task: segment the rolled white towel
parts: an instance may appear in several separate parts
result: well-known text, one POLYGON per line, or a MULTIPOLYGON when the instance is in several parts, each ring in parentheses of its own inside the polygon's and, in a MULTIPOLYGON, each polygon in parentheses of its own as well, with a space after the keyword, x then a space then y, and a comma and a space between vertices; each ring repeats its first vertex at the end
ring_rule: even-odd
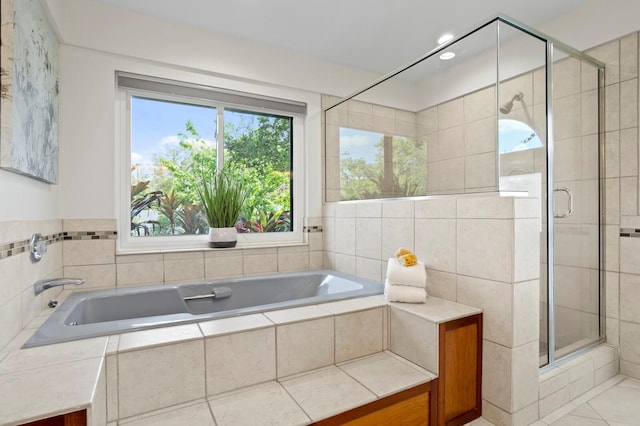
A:
POLYGON ((419 261, 415 266, 405 267, 401 265, 397 258, 393 257, 388 259, 387 274, 387 278, 391 284, 398 284, 407 286, 420 287, 424 288, 426 285, 426 271, 424 263, 419 261))
POLYGON ((425 289, 411 286, 401 285, 393 285, 386 279, 384 293, 387 301, 391 302, 414 303, 426 303, 427 293, 425 289))

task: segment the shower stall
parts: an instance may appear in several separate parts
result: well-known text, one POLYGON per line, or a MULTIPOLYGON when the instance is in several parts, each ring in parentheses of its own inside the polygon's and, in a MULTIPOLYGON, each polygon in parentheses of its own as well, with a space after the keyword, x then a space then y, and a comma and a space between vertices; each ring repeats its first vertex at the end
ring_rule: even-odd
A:
POLYGON ((603 206, 603 106, 604 64, 536 30, 505 16, 498 16, 438 46, 419 59, 388 74, 364 89, 336 102, 325 110, 325 200, 336 201, 468 193, 525 193, 540 201, 540 367, 551 367, 570 355, 604 339, 603 206))

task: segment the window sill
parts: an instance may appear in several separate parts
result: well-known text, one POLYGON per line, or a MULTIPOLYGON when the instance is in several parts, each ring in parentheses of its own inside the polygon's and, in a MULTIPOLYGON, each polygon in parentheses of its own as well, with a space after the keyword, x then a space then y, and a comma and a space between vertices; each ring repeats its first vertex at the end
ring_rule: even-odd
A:
POLYGON ((137 255, 175 253, 186 253, 203 252, 205 253, 238 251, 247 250, 258 250, 262 249, 267 250, 272 249, 302 247, 309 247, 308 242, 283 242, 279 243, 264 244, 238 243, 237 247, 229 248, 210 248, 205 246, 201 247, 177 248, 170 248, 146 249, 148 248, 140 249, 133 248, 123 249, 120 248, 116 250, 116 256, 137 255))

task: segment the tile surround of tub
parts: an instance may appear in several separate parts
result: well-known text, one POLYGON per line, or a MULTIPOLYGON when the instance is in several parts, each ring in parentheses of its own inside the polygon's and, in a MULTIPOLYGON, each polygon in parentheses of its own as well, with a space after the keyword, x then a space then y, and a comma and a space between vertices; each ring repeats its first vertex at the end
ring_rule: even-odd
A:
POLYGON ((79 219, 62 221, 64 233, 60 235, 65 239, 61 255, 64 259, 64 273, 66 277, 80 276, 85 278, 86 284, 82 289, 100 289, 141 285, 179 282, 212 278, 221 278, 268 273, 296 271, 323 268, 323 239, 322 218, 308 217, 305 221, 305 239, 308 244, 295 247, 286 247, 222 250, 210 250, 145 254, 117 254, 115 250, 116 221, 108 219, 79 219))
MULTIPOLYGON (((323 306, 311 306, 211 321, 195 324, 135 332, 109 337, 106 346, 106 360, 107 416, 110 421, 134 422, 157 414, 161 404, 186 404, 188 400, 208 397, 215 414, 217 401, 265 386, 275 380, 287 381, 304 373, 335 364, 335 356, 345 358, 345 371, 353 367, 355 379, 364 381, 379 380, 368 376, 362 364, 369 353, 383 365, 389 365, 401 373, 403 386, 432 379, 434 375, 404 361, 405 367, 396 365, 395 355, 381 352, 386 349, 382 341, 387 338, 385 331, 387 305, 382 295, 365 298, 332 302, 323 306), (155 368, 171 369, 171 377, 187 373, 185 387, 154 395, 153 389, 164 389, 169 386, 155 368), (300 370, 292 376, 276 377, 277 355, 285 361, 293 359, 298 363, 287 368, 300 370), (309 335, 319 340, 319 345, 306 353, 301 353, 300 335, 306 339, 309 335), (324 351, 330 361, 317 363, 316 350, 324 351), (195 375, 205 377, 203 397, 194 396, 202 389, 195 375), (155 378, 151 386, 139 377, 151 373, 155 378), (348 338, 354 334, 359 336, 360 347, 348 338), (276 351, 276 333, 280 333, 280 340, 276 351), (158 363, 159 367, 148 365, 150 359, 158 363), (131 374, 138 375, 133 378, 123 376, 131 374), (285 353, 287 346, 290 354, 285 353), (256 368, 245 368, 252 365, 256 368)), ((386 388, 390 393, 394 383, 385 383, 386 388)))
MULTIPOLYGON (((512 374, 518 380, 510 381, 498 391, 508 393, 517 405, 504 404, 499 393, 485 396, 486 402, 500 410, 500 417, 523 418, 537 411, 537 398, 512 385, 537 381, 538 367, 537 343, 538 336, 539 280, 539 200, 514 198, 491 195, 465 196, 442 196, 408 202, 396 200, 330 204, 325 205, 325 242, 331 243, 338 207, 341 220, 382 217, 382 249, 379 261, 385 274, 386 260, 400 245, 412 249, 427 263, 428 276, 427 287, 432 295, 473 306, 484 308, 484 334, 485 344, 499 345, 513 362, 512 374), (498 289, 493 292, 478 283, 491 282, 498 289), (497 308, 496 299, 507 303, 497 308), (487 305, 479 306, 479 300, 487 300, 487 305), (498 257, 507 261, 499 263, 494 261, 498 257), (511 306, 505 316, 504 306, 511 306), (487 253, 483 261, 477 259, 487 253), (487 245, 494 248, 486 251, 487 245)), ((425 343, 424 331, 418 336, 403 338, 411 335, 411 323, 423 321, 410 312, 389 310, 389 349, 431 371, 437 368, 437 359, 433 349, 437 340, 435 324, 431 346, 425 343)), ((371 261, 370 257, 361 257, 362 250, 356 250, 355 256, 336 253, 333 246, 327 244, 325 259, 338 270, 371 261)), ((369 244, 370 236, 355 232, 355 248, 369 244)), ((485 377, 499 374, 499 365, 491 365, 484 370, 485 377)))
POLYGON ((389 313, 389 349, 393 352, 427 370, 434 372, 438 372, 438 350, 437 346, 438 338, 438 325, 434 323, 402 310, 390 308, 389 313))
POLYGON ((280 378, 305 371, 330 365, 335 363, 334 317, 329 317, 300 322, 278 325, 276 329, 276 343, 277 377, 280 378))
POLYGON ((314 422, 340 413, 355 405, 362 405, 376 400, 376 395, 367 389, 339 368, 334 366, 330 366, 313 372, 281 380, 281 384, 290 395, 296 400, 298 404, 314 422), (317 398, 320 393, 324 398, 317 398))
POLYGON ((267 424, 277 426, 285 426, 295 424, 306 424, 311 420, 278 382, 273 381, 261 385, 219 396, 209 399, 210 408, 218 426, 249 426, 259 424, 267 424))
POLYGON ((136 426, 168 426, 180 424, 185 424, 203 426, 215 426, 216 424, 212 416, 208 403, 203 400, 183 404, 163 410, 157 410, 152 413, 137 416, 121 421, 119 425, 136 426))
POLYGON ((383 329, 384 325, 383 308, 376 308, 368 310, 339 315, 335 315, 335 363, 339 363, 345 361, 380 352, 383 350, 383 329))
POLYGON ((206 338, 205 343, 206 362, 205 366, 206 376, 206 391, 208 396, 214 395, 254 384, 275 380, 276 376, 276 327, 272 327, 206 338))
POLYGON ((205 377, 202 373, 205 368, 205 356, 204 343, 201 339, 192 341, 127 352, 118 354, 118 384, 119 418, 123 418, 205 397, 205 377), (180 387, 176 387, 175 383, 180 383, 180 387))
POLYGON ((33 293, 33 283, 39 279, 63 277, 62 220, 44 220, 44 221, 0 222, 0 323, 4 325, 0 330, 0 352, 35 318, 40 314, 49 299, 55 297, 61 292, 63 288, 55 288, 37 296, 33 293), (31 262, 28 246, 33 233, 40 233, 46 238, 48 245, 47 253, 43 257, 40 262, 36 263, 31 262))

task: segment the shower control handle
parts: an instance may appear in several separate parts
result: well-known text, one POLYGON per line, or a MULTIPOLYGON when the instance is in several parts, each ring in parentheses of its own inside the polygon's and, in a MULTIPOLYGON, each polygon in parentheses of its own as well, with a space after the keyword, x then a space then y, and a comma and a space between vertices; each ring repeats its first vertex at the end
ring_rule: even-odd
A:
POLYGON ((558 188, 554 188, 554 192, 565 192, 568 196, 568 209, 562 214, 558 214, 554 213, 554 218, 565 218, 571 215, 573 211, 573 196, 572 192, 569 188, 565 187, 556 187, 558 188))

